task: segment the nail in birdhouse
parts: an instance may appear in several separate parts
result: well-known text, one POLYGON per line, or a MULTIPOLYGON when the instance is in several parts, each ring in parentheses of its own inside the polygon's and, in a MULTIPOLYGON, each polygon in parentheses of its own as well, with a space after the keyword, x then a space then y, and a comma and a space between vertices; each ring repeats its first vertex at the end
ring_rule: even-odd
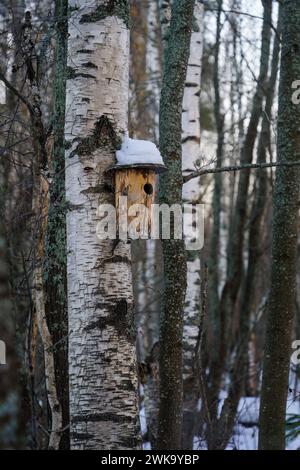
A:
POLYGON ((122 144, 121 149, 116 152, 117 164, 107 170, 113 174, 115 187, 115 202, 117 218, 118 233, 128 233, 129 238, 148 238, 151 232, 153 221, 153 205, 155 202, 157 174, 165 171, 166 169, 159 151, 153 142, 132 139, 125 137, 122 144))

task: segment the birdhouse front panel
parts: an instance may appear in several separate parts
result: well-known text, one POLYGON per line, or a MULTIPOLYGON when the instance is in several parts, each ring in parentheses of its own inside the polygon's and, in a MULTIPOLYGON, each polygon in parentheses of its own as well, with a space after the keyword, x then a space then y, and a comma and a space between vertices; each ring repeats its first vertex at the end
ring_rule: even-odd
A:
POLYGON ((123 169, 115 172, 115 201, 117 212, 117 223, 120 230, 120 223, 124 223, 124 215, 120 218, 120 214, 124 212, 124 208, 120 206, 121 196, 126 196, 127 208, 127 223, 128 227, 137 221, 137 215, 140 222, 137 231, 145 238, 149 236, 151 232, 152 216, 152 206, 155 202, 156 176, 155 171, 150 171, 142 168, 128 169, 123 168, 123 169), (138 214, 136 213, 138 208, 137 204, 142 205, 145 210, 140 210, 138 214))

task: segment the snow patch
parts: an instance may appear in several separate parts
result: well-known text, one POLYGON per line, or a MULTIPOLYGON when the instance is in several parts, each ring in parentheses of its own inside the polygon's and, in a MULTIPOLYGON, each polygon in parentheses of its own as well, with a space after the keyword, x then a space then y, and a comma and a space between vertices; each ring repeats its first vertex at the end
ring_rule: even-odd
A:
POLYGON ((117 161, 119 165, 144 164, 154 164, 163 165, 163 160, 161 155, 158 149, 155 144, 149 141, 132 139, 126 136, 122 143, 121 149, 116 152, 117 161))

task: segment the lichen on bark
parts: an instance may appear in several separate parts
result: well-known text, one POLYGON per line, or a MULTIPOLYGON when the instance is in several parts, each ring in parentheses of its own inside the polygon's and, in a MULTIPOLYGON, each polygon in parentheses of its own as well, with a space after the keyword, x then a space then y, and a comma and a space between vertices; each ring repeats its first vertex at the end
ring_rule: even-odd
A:
MULTIPOLYGON (((160 336, 160 404, 159 409, 157 449, 180 449, 181 445, 182 410, 182 352, 183 314, 186 286, 186 254, 184 240, 163 240, 163 251, 165 282, 165 287, 160 336)), ((183 93, 190 47, 191 29, 195 0, 175 0, 172 7, 172 14, 164 60, 164 71, 160 107, 160 149, 168 170, 167 174, 162 175, 160 189, 160 202, 170 204, 178 203, 182 205, 182 188, 181 127, 183 93)))

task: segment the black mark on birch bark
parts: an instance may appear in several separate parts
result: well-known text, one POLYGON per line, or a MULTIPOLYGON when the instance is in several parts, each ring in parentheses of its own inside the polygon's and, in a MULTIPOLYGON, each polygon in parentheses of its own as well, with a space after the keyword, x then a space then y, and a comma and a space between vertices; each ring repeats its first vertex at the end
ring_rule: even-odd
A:
POLYGON ((121 143, 121 139, 117 135, 114 128, 113 124, 108 117, 103 115, 95 122, 94 129, 90 135, 86 137, 79 139, 75 139, 79 142, 77 146, 70 154, 69 159, 77 155, 80 157, 87 155, 91 155, 97 149, 106 147, 110 146, 114 150, 120 149, 121 143))
POLYGON ((85 78, 91 78, 96 80, 96 77, 93 75, 85 73, 77 72, 76 69, 73 68, 69 66, 67 68, 66 76, 67 74, 67 79, 74 79, 78 77, 85 78))
POLYGON ((92 422, 111 421, 116 423, 129 422, 130 422, 134 419, 130 416, 122 416, 112 413, 93 413, 95 414, 80 415, 74 416, 71 421, 72 421, 72 424, 83 422, 92 422))
POLYGON ((97 305, 97 309, 105 310, 109 312, 108 315, 98 319, 86 326, 85 331, 89 331, 95 329, 102 330, 109 326, 114 327, 118 335, 128 337, 126 338, 130 340, 134 339, 135 335, 134 327, 132 326, 133 320, 133 309, 132 304, 128 305, 126 299, 120 299, 116 304, 107 302, 103 303, 97 305))
POLYGON ((128 0, 108 0, 107 5, 99 5, 95 10, 88 14, 82 16, 79 22, 82 23, 91 23, 99 21, 107 17, 112 16, 116 16, 124 21, 125 25, 129 28, 129 15, 128 0))

